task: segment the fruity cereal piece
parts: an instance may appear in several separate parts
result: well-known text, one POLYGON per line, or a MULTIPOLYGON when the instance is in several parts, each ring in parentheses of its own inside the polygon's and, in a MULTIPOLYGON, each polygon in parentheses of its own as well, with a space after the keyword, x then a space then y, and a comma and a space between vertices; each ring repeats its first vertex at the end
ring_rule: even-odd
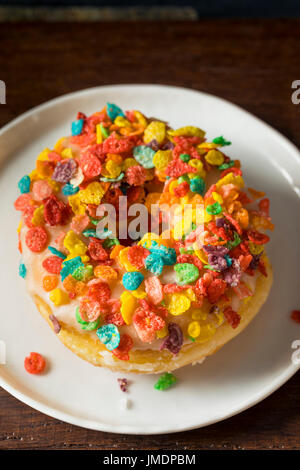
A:
POLYGON ((46 365, 46 361, 41 354, 35 352, 31 352, 29 356, 25 358, 24 362, 24 366, 26 371, 31 374, 37 374, 35 375, 41 374, 44 372, 46 365))
POLYGON ((36 252, 37 253, 43 251, 46 247, 48 239, 48 236, 46 231, 43 227, 37 226, 36 227, 30 228, 27 233, 25 238, 25 242, 27 246, 32 252, 36 252))

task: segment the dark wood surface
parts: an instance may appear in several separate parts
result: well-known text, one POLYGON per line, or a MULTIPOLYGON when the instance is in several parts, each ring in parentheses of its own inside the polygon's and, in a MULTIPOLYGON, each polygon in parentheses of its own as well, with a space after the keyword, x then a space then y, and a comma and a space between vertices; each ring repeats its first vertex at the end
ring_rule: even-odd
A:
MULTIPOLYGON (((93 86, 116 83, 159 83, 190 87, 218 95, 240 105, 272 125, 300 147, 300 107, 291 103, 291 83, 300 77, 300 20, 209 20, 198 22, 169 23, 43 24, 0 24, 0 79, 7 83, 7 105, 0 105, 0 126, 32 107, 59 95, 93 86)), ((258 405, 233 418, 203 429, 171 435, 142 437, 110 434, 86 430, 57 421, 31 409, 0 389, 0 449, 46 448, 51 449, 140 449, 203 449, 274 448, 299 449, 300 401, 299 387, 300 377, 299 373, 278 391, 258 405)))

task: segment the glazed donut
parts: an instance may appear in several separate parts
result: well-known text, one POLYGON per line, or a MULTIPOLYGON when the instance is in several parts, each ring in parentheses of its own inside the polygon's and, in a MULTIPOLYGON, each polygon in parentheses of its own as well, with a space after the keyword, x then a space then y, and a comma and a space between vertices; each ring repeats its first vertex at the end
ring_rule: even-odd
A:
POLYGON ((207 142, 204 131, 196 126, 187 126, 174 130, 165 122, 152 118, 147 118, 139 111, 124 111, 109 102, 103 110, 88 116, 80 112, 71 126, 72 135, 58 140, 53 149, 44 149, 37 158, 35 169, 19 181, 18 186, 21 193, 14 206, 22 215, 18 230, 21 259, 19 271, 39 311, 62 342, 75 354, 96 366, 103 366, 116 371, 142 373, 156 373, 169 372, 186 365, 202 362, 243 330, 259 311, 269 294, 273 278, 271 265, 264 249, 269 237, 265 232, 274 228, 269 215, 269 202, 264 193, 245 186, 239 160, 233 160, 223 152, 229 142, 221 136, 207 142))

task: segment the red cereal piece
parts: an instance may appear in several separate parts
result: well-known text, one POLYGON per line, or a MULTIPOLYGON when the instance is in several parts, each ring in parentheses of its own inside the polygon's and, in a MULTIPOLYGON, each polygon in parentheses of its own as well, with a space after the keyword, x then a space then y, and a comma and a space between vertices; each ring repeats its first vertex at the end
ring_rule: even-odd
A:
POLYGON ((226 283, 224 280, 218 279, 214 279, 210 284, 207 289, 207 293, 209 302, 213 304, 217 302, 224 293, 226 290, 226 283))
POLYGON ((24 362, 24 366, 26 371, 31 374, 40 374, 44 371, 46 366, 46 362, 42 355, 38 353, 34 352, 31 352, 29 356, 25 358, 24 362))
POLYGON ((291 319, 297 323, 300 323, 300 310, 293 310, 291 313, 291 319))
POLYGON ((116 133, 114 131, 102 144, 104 153, 113 153, 120 154, 118 153, 128 152, 135 146, 137 141, 136 138, 131 137, 123 138, 118 138, 116 133))
POLYGON ((42 265, 46 271, 52 274, 59 274, 61 270, 63 260, 59 257, 54 255, 46 258, 42 263, 42 265))
POLYGON ((109 255, 108 254, 104 248, 103 249, 102 242, 98 239, 94 238, 90 238, 90 241, 88 247, 89 254, 93 260, 100 261, 105 261, 107 260, 109 255))
POLYGON ((249 254, 250 255, 240 255, 238 259, 239 259, 240 264, 242 271, 246 271, 248 268, 253 258, 253 256, 249 254))
POLYGON ((230 167, 232 168, 229 168, 223 171, 222 172, 220 176, 220 178, 222 178, 227 175, 227 174, 232 173, 236 176, 238 175, 242 176, 242 174, 243 174, 241 169, 234 167, 230 167))
POLYGON ((182 162, 182 160, 178 158, 171 161, 168 165, 165 171, 166 175, 168 176, 177 178, 181 176, 186 173, 196 173, 197 169, 188 164, 189 163, 182 162))
POLYGON ((225 309, 223 312, 225 317, 227 321, 231 326, 234 330, 239 324, 241 319, 240 315, 236 312, 229 306, 225 308, 225 309))
POLYGON ((207 296, 208 292, 207 291, 209 286, 213 280, 213 276, 212 272, 207 272, 209 273, 205 273, 202 277, 198 279, 195 286, 195 290, 198 296, 199 295, 207 296))
POLYGON ((118 210, 119 197, 122 197, 123 195, 122 191, 118 188, 110 188, 105 194, 104 198, 104 202, 111 204, 113 204, 118 210))
POLYGON ((125 325, 124 319, 123 318, 120 312, 115 312, 117 313, 110 313, 107 315, 105 317, 104 323, 107 324, 113 324, 119 327, 125 325))
POLYGON ((270 201, 268 198, 263 198, 259 203, 259 208, 261 215, 266 216, 264 217, 269 217, 270 201))
POLYGON ((217 187, 216 184, 213 184, 208 190, 205 194, 204 197, 205 200, 210 198, 211 197, 213 192, 216 192, 217 187))
POLYGON ((146 258, 150 255, 150 251, 147 249, 143 247, 138 245, 131 246, 128 250, 127 254, 129 262, 138 269, 142 269, 144 266, 144 262, 146 258))
POLYGON ((97 279, 95 279, 88 284, 89 289, 88 290, 87 296, 92 300, 99 302, 104 302, 110 299, 111 295, 111 290, 108 284, 97 279))
POLYGON ((259 245, 266 244, 268 241, 269 243, 270 238, 268 235, 258 232, 258 231, 251 230, 247 232, 248 235, 248 239, 254 243, 259 245))
POLYGON ((201 261, 197 256, 189 254, 179 254, 181 255, 177 256, 177 263, 187 263, 194 264, 201 272, 203 265, 201 261))
POLYGON ((170 284, 166 284, 163 286, 163 290, 165 294, 170 294, 178 292, 180 292, 186 289, 186 286, 180 286, 174 283, 168 283, 170 284))
POLYGON ((32 219, 35 211, 38 206, 34 202, 33 205, 31 205, 27 206, 23 212, 23 217, 25 225, 30 228, 34 227, 34 224, 32 223, 32 219))
POLYGON ((139 299, 139 304, 143 309, 145 311, 151 312, 161 316, 165 318, 168 316, 168 310, 164 307, 159 305, 155 305, 145 299, 139 299))
POLYGON ((146 180, 147 176, 147 172, 146 171, 142 166, 138 165, 134 166, 132 166, 127 169, 125 174, 128 184, 135 186, 140 186, 144 184, 146 180))
POLYGON ((54 195, 52 195, 46 199, 44 203, 44 218, 47 223, 51 226, 55 226, 56 225, 65 223, 69 209, 67 209, 67 206, 54 195))
POLYGON ((149 299, 152 304, 156 305, 160 303, 163 299, 163 288, 160 279, 156 276, 151 276, 145 280, 145 290, 149 299))
POLYGON ((161 317, 150 311, 146 311, 142 308, 137 308, 133 316, 133 323, 138 335, 142 341, 147 342, 152 342, 155 337, 155 332, 161 329, 165 326, 165 321, 161 317))
POLYGON ((189 184, 185 181, 181 183, 174 189, 174 192, 175 196, 181 198, 179 197, 184 197, 189 191, 189 184))
POLYGON ((23 194, 21 194, 16 200, 14 203, 14 206, 17 211, 23 211, 29 206, 33 203, 33 201, 31 195, 27 193, 23 194))
POLYGON ((223 214, 226 219, 231 223, 239 235, 242 235, 242 229, 236 220, 229 214, 225 212, 223 214))
POLYGON ((112 351, 112 352, 118 359, 123 360, 129 360, 129 351, 132 349, 133 345, 133 339, 127 334, 122 334, 120 340, 119 346, 113 350, 112 351))
POLYGON ((217 227, 216 223, 214 222, 209 222, 207 225, 210 231, 215 235, 220 238, 224 240, 229 240, 230 238, 226 231, 223 227, 217 227))
POLYGON ((101 308, 99 302, 96 301, 86 297, 81 300, 79 307, 79 314, 83 321, 92 322, 97 320, 101 314, 101 308))
POLYGON ((48 236, 46 231, 43 227, 39 226, 37 226, 29 229, 27 233, 25 238, 25 242, 28 248, 33 252, 39 252, 43 251, 46 247, 48 240, 48 236))
POLYGON ((79 164, 85 177, 89 179, 97 176, 100 175, 102 169, 102 165, 100 160, 99 159, 96 155, 89 152, 89 153, 84 154, 81 158, 79 162, 79 164))

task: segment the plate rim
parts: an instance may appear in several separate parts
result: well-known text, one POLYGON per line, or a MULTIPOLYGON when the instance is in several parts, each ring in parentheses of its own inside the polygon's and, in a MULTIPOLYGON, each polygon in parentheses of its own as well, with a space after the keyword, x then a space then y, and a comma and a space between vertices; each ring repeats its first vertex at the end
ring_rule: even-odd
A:
MULTIPOLYGON (((139 425, 116 425, 77 417, 70 413, 63 412, 45 404, 41 401, 35 399, 20 390, 3 377, 0 366, 0 386, 14 397, 34 409, 51 417, 68 423, 77 426, 93 430, 113 433, 117 434, 140 435, 149 435, 168 434, 202 428, 229 418, 234 416, 254 406, 269 396, 276 391, 290 379, 300 368, 300 364, 296 364, 292 363, 275 379, 263 389, 247 399, 245 403, 241 403, 227 413, 220 416, 213 416, 200 424, 181 425, 183 424, 167 426, 148 426, 147 429, 139 425)), ((0 137, 27 118, 38 112, 54 107, 57 103, 62 103, 80 95, 82 96, 97 92, 99 90, 111 90, 119 88, 128 89, 146 89, 152 88, 170 90, 174 90, 197 94, 218 101, 235 109, 268 128, 272 135, 289 149, 289 157, 293 156, 295 161, 300 166, 300 152, 296 145, 280 132, 254 114, 246 110, 240 106, 228 100, 215 95, 191 88, 160 84, 115 84, 91 87, 58 96, 29 109, 0 128, 0 137)))

